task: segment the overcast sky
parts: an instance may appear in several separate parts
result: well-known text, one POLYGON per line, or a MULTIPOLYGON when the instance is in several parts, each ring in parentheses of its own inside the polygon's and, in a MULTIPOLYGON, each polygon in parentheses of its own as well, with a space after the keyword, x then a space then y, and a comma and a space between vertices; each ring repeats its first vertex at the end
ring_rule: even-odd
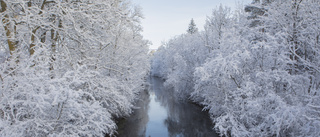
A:
POLYGON ((166 41, 174 36, 185 33, 187 29, 191 19, 193 18, 199 30, 203 30, 203 27, 205 22, 206 16, 211 16, 212 10, 221 4, 233 8, 235 7, 237 1, 241 2, 245 5, 253 1, 251 0, 132 0, 134 5, 139 5, 142 9, 145 19, 142 20, 143 34, 144 38, 149 40, 154 44, 149 48, 154 49, 160 46, 162 41, 166 41))

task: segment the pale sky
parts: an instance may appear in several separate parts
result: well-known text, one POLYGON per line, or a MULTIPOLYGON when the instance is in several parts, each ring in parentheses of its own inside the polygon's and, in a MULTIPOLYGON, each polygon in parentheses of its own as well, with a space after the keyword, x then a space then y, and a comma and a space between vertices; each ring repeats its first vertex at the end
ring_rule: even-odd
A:
POLYGON ((233 9, 235 6, 237 1, 241 2, 245 5, 251 3, 253 0, 132 0, 133 5, 139 5, 142 9, 145 19, 142 20, 143 31, 143 35, 145 39, 150 40, 153 44, 149 49, 155 49, 160 46, 162 41, 167 41, 174 36, 179 35, 185 33, 187 29, 191 19, 193 18, 199 30, 203 30, 203 28, 207 16, 211 16, 212 10, 217 7, 221 4, 225 6, 231 7, 233 9))

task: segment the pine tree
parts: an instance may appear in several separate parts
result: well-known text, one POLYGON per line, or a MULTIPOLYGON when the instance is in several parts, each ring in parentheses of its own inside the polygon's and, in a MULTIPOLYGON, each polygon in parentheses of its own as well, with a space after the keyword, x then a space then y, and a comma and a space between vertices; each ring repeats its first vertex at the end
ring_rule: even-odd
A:
POLYGON ((193 19, 192 18, 187 31, 189 34, 193 34, 197 32, 198 32, 198 28, 197 28, 195 23, 193 19))

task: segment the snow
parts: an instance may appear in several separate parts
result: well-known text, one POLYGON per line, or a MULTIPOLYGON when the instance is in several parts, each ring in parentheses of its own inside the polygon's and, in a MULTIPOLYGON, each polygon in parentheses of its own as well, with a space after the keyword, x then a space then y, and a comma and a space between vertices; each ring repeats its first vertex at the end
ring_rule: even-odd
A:
POLYGON ((133 103, 139 93, 143 89, 144 79, 149 72, 148 57, 148 43, 141 35, 141 28, 140 24, 141 12, 126 2, 120 2, 116 0, 76 1, 33 1, 15 0, 13 1, 1 1, 1 29, 0 34, 1 38, 0 59, 0 136, 100 136, 115 134, 116 127, 115 118, 129 115, 132 111, 133 103), (15 51, 9 51, 7 40, 14 40, 15 51))
POLYGON ((175 89, 175 94, 184 99, 189 99, 197 103, 204 105, 211 115, 215 128, 221 135, 230 136, 320 136, 319 130, 320 125, 319 118, 320 111, 319 106, 319 55, 319 17, 319 1, 276 1, 271 2, 265 1, 255 2, 247 7, 255 10, 249 10, 245 12, 243 8, 231 13, 228 7, 221 6, 213 11, 212 15, 208 17, 204 31, 193 34, 183 34, 171 39, 154 54, 151 71, 153 75, 161 77, 166 80, 166 86, 175 89))

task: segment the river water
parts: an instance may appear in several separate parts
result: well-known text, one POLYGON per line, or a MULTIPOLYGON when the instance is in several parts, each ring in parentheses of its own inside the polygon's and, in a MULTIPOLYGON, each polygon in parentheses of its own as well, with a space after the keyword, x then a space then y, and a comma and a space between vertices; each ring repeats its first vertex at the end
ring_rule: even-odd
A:
POLYGON ((150 88, 140 95, 140 99, 136 103, 137 108, 136 108, 131 116, 119 122, 118 127, 118 136, 121 137, 218 137, 217 133, 214 132, 212 128, 213 126, 211 121, 207 112, 203 112, 201 107, 191 103, 180 101, 174 98, 174 96, 170 90, 166 90, 163 85, 163 80, 159 78, 155 77, 150 77, 150 88))

